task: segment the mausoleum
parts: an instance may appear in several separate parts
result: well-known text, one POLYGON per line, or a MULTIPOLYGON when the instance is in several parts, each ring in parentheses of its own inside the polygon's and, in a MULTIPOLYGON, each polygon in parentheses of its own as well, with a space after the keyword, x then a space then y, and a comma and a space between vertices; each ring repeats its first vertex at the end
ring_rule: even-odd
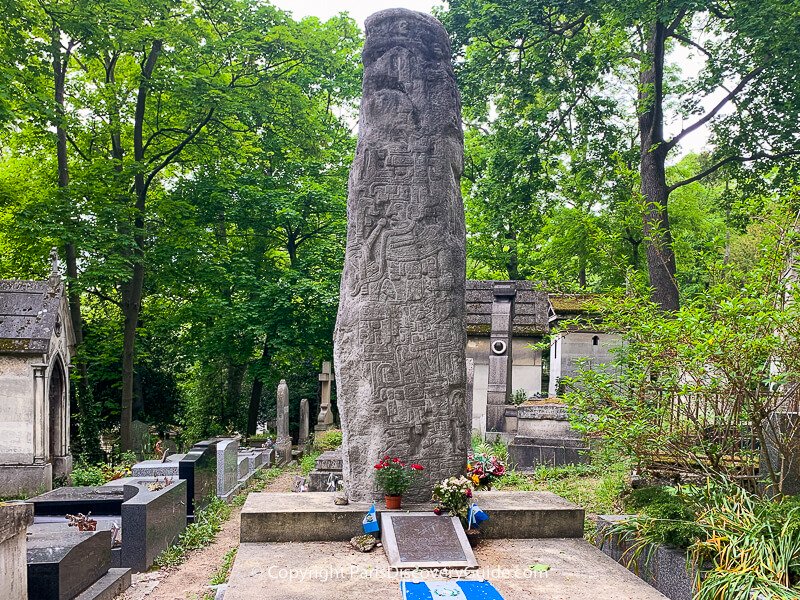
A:
POLYGON ((74 338, 64 286, 58 271, 58 259, 54 256, 51 277, 45 281, 0 280, 0 498, 39 493, 52 489, 53 479, 67 475, 71 472, 70 435, 69 367, 74 351, 74 338))

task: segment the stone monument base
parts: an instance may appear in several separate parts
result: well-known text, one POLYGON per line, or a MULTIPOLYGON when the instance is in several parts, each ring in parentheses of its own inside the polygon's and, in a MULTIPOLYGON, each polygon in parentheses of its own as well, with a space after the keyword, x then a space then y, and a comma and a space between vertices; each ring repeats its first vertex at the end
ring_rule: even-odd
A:
POLYGON ((53 466, 49 463, 43 464, 19 465, 0 465, 0 497, 8 498, 31 497, 52 490, 53 474, 53 466))
MULTIPOLYGON (((240 542, 291 542, 346 541, 362 532, 362 520, 370 507, 371 503, 352 503, 342 506, 334 505, 334 495, 326 492, 300 493, 250 493, 241 512, 240 542)), ((490 519, 481 525, 482 537, 486 539, 550 538, 564 538, 583 537, 584 510, 577 506, 550 492, 499 492, 477 492, 476 497, 480 507, 490 515, 490 519)), ((401 511, 388 511, 381 505, 376 505, 379 517, 383 512, 432 511, 433 503, 421 504, 403 504, 401 511)))

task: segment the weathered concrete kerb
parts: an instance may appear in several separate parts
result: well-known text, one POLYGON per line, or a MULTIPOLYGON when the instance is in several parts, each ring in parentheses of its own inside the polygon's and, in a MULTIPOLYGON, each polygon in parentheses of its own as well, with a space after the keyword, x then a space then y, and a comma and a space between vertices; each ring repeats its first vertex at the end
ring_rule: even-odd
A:
POLYGON ((334 342, 337 394, 343 431, 343 469, 349 496, 354 501, 368 501, 379 495, 373 484, 373 466, 384 453, 423 464, 427 473, 406 495, 408 500, 428 501, 434 482, 464 471, 470 433, 465 394, 465 232, 463 204, 459 183, 463 165, 463 140, 459 96, 451 64, 448 34, 434 17, 403 9, 392 9, 373 14, 365 23, 364 72, 358 145, 349 180, 347 244, 334 342))

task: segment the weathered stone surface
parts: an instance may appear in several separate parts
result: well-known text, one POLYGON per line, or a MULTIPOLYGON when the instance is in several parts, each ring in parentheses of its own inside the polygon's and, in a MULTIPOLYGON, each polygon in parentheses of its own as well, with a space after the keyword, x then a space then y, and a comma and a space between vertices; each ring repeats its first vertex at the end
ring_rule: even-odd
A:
POLYGON ((279 467, 287 464, 292 460, 292 441, 289 430, 289 393, 288 386, 285 380, 281 380, 278 386, 277 391, 276 407, 277 413, 277 438, 275 443, 276 459, 276 463, 279 467))
POLYGON ((227 501, 229 497, 236 487, 239 479, 238 464, 238 455, 239 443, 238 439, 222 439, 218 441, 216 449, 217 459, 217 495, 227 501))
POLYGON ((308 442, 309 438, 310 416, 308 399, 302 398, 300 404, 300 419, 298 439, 298 446, 303 447, 308 442))
POLYGON ((364 73, 358 144, 349 182, 347 244, 336 330, 334 358, 337 377, 337 397, 344 436, 344 474, 351 500, 368 500, 380 495, 374 487, 374 464, 384 453, 423 463, 426 473, 407 494, 410 499, 429 500, 432 482, 463 471, 469 438, 465 391, 465 225, 459 182, 463 164, 463 141, 459 97, 452 70, 447 32, 434 17, 403 9, 392 9, 373 14, 366 22, 366 41, 363 53, 364 73))
POLYGON ((26 539, 26 529, 33 521, 33 506, 29 504, 6 504, 0 503, 0 574, 0 598, 7 600, 27 600, 26 539))

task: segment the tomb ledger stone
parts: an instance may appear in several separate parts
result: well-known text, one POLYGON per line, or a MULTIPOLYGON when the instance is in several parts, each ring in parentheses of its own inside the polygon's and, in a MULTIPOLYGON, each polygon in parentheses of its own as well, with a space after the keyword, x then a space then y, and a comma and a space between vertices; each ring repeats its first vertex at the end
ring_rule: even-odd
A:
POLYGON ((363 55, 364 72, 358 144, 349 182, 347 243, 334 345, 337 394, 343 431, 343 470, 351 500, 369 500, 381 495, 374 485, 374 464, 386 454, 421 463, 427 469, 405 496, 412 500, 429 501, 433 482, 463 471, 470 436, 465 393, 465 224, 459 181, 463 166, 463 140, 459 96, 453 73, 447 32, 434 17, 404 9, 390 9, 373 14, 366 22, 366 39, 363 55))

